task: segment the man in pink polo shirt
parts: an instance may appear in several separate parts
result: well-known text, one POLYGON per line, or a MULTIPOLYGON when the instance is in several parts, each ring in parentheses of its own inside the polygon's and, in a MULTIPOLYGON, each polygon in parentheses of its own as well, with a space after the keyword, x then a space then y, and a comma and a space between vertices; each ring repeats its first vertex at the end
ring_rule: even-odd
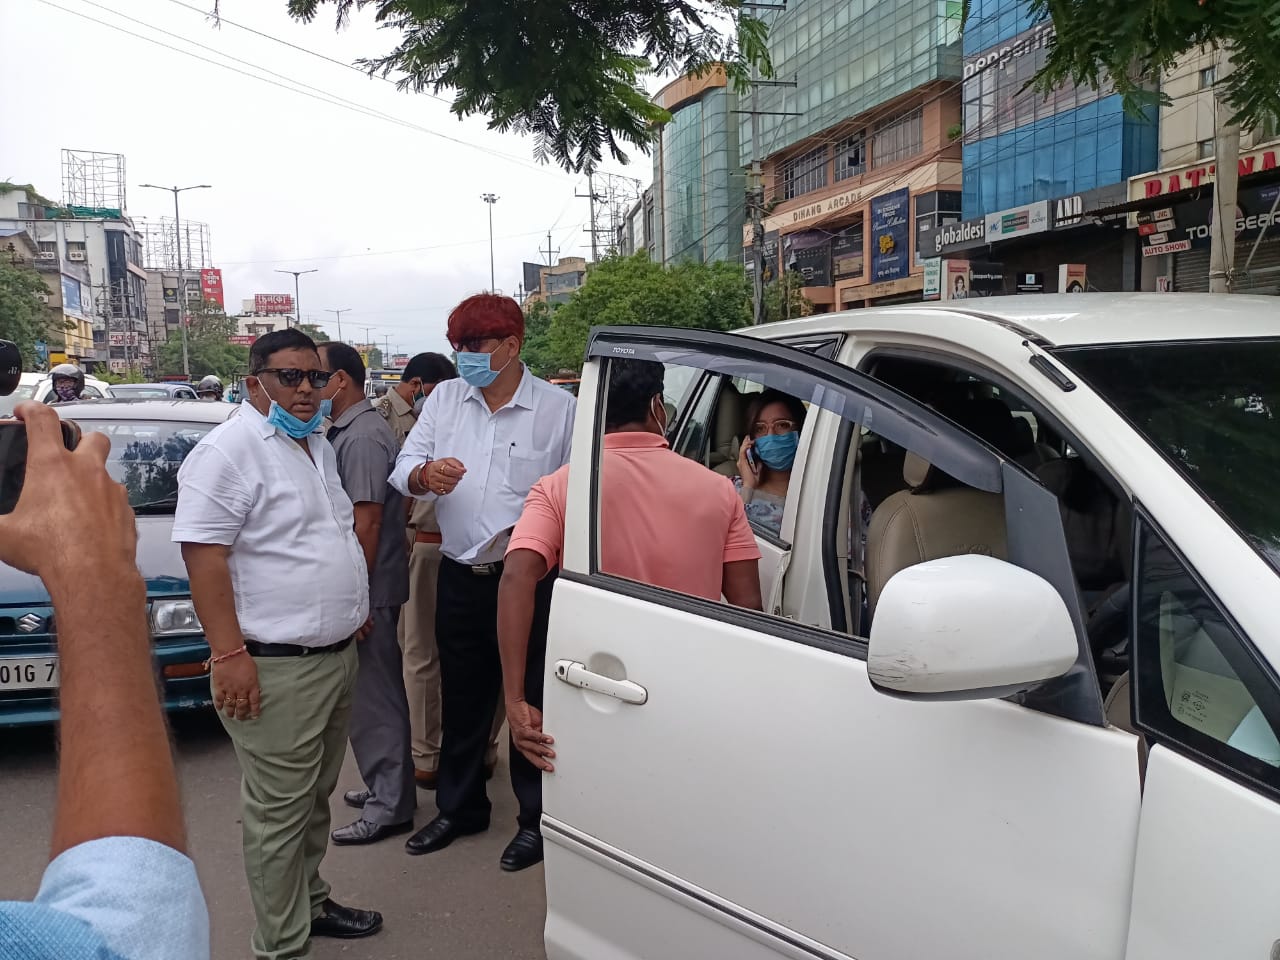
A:
MULTIPOLYGON (((722 597, 733 605, 759 610, 762 606, 758 564, 761 555, 732 481, 668 449, 662 392, 664 369, 660 363, 640 360, 614 360, 610 369, 601 480, 601 570, 606 573, 716 601, 722 597)), ((542 770, 553 771, 553 738, 543 732, 541 712, 546 623, 533 624, 535 586, 560 564, 564 538, 569 466, 565 465, 533 486, 508 546, 498 600, 498 629, 507 713, 515 746, 526 760, 542 770)))

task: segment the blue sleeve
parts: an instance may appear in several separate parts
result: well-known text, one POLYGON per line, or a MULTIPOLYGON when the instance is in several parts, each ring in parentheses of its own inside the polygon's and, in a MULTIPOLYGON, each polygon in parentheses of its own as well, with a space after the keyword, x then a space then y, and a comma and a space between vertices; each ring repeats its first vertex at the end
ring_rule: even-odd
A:
POLYGON ((208 912, 192 861, 182 854, 157 842, 135 837, 111 837, 84 843, 61 854, 46 869, 38 895, 32 904, 0 904, 0 956, 22 960, 81 960, 169 960, 177 957, 208 960, 210 953, 208 912))

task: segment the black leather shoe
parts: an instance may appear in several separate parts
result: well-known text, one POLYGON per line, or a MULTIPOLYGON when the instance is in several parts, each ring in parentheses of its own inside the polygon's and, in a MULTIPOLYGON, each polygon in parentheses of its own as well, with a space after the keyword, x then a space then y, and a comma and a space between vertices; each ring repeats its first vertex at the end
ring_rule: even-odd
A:
POLYGON ((349 845, 370 844, 391 836, 410 832, 413 828, 413 820, 391 825, 382 825, 362 818, 346 826, 334 830, 331 835, 332 842, 339 845, 349 845))
POLYGON ((330 899, 325 899, 323 906, 323 913, 311 921, 310 934, 314 937, 328 937, 344 939, 354 939, 369 936, 375 933, 382 927, 383 917, 379 912, 345 907, 336 903, 330 899))
POLYGON ((466 827, 444 815, 439 815, 406 841, 405 848, 410 855, 423 855, 443 849, 460 837, 483 832, 488 829, 488 825, 476 827, 466 827))
POLYGON ((344 793, 343 800, 347 805, 357 809, 362 809, 373 794, 368 788, 362 790, 351 790, 344 793))
POLYGON ((539 831, 521 828, 504 851, 500 861, 501 868, 508 872, 516 872, 535 865, 543 860, 543 840, 539 831))

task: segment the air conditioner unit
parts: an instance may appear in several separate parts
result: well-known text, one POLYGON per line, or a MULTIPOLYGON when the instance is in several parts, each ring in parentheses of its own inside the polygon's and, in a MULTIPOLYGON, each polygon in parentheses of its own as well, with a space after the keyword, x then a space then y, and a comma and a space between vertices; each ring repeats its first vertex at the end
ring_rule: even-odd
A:
POLYGON ((37 254, 37 258, 41 260, 57 260, 58 256, 56 251, 46 251, 42 250, 37 254))
POLYGON ((67 253, 67 258, 72 261, 86 261, 86 250, 69 249, 67 253))
POLYGON ((51 297, 49 293, 39 294, 42 301, 45 305, 49 305, 51 302, 51 297))

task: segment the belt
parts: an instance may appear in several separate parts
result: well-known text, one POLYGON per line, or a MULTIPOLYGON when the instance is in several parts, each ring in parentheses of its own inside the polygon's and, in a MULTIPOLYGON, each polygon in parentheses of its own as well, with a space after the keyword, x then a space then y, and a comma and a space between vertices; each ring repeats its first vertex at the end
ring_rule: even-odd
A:
POLYGON ((461 563, 450 558, 445 558, 453 565, 463 571, 475 576, 490 576, 501 575, 503 568, 503 561, 479 564, 473 564, 461 563))
POLYGON ((245 646, 249 654, 255 657, 298 657, 319 654, 340 652, 352 643, 354 634, 337 642, 326 646, 313 647, 300 645, 271 643, 266 644, 253 640, 245 640, 245 646))
POLYGON ((442 544, 442 536, 439 532, 417 531, 415 534, 415 543, 442 544))

